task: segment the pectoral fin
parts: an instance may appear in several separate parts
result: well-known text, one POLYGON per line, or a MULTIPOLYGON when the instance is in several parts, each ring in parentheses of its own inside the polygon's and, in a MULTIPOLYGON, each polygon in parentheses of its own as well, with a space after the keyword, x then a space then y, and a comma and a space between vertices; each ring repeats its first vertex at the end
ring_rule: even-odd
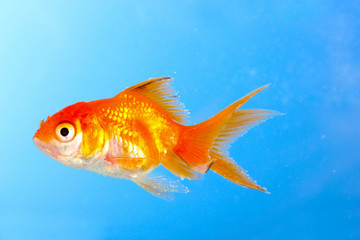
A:
POLYGON ((158 197, 168 200, 173 200, 174 198, 174 193, 188 193, 189 191, 187 187, 179 183, 179 181, 169 181, 164 178, 160 177, 153 178, 147 177, 143 178, 139 178, 138 180, 131 179, 133 180, 140 186, 152 194, 158 197))

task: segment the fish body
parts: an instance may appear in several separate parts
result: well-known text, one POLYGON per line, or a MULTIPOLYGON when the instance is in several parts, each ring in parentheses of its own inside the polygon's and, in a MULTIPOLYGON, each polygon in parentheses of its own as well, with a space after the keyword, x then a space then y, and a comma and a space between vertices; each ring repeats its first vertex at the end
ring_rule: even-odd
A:
POLYGON ((33 138, 35 145, 50 157, 70 167, 84 169, 108 176, 132 180, 136 183, 156 196, 167 198, 172 198, 174 192, 188 192, 187 188, 176 182, 172 182, 160 177, 150 177, 150 173, 161 164, 181 179, 197 179, 211 169, 236 184, 266 192, 266 190, 258 185, 229 157, 227 152, 231 142, 241 135, 245 133, 248 128, 278 114, 273 111, 252 109, 244 110, 237 110, 240 106, 264 87, 258 89, 232 104, 219 113, 203 123, 190 126, 185 125, 188 113, 178 99, 170 84, 172 79, 168 77, 161 77, 145 81, 127 89, 112 98, 88 102, 80 102, 69 106, 51 116, 45 121, 41 121, 39 130, 35 134, 33 138))

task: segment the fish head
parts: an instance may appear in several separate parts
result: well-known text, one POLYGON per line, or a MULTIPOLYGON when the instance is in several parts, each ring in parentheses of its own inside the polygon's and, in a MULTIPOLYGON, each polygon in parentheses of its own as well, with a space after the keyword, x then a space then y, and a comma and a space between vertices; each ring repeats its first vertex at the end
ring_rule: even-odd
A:
POLYGON ((80 151, 83 138, 81 123, 78 111, 74 111, 74 106, 69 106, 48 118, 40 122, 40 128, 36 132, 33 138, 35 144, 43 153, 56 160, 66 165, 74 167, 73 161, 80 151))

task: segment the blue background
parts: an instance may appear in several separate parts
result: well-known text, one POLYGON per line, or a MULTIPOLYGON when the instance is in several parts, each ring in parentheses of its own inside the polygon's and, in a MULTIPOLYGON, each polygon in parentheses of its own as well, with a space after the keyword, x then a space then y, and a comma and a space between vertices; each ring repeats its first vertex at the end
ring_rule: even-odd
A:
MULTIPOLYGON (((4 1, 0 1, 0 122, 1 126, 0 209, 0 239, 306 239, 360 239, 360 82, 360 1, 266 1, 48 1, 4 1), (240 187, 209 171, 201 181, 183 181, 192 191, 187 194, 176 194, 176 201, 170 202, 154 197, 130 181, 109 178, 86 171, 68 168, 42 154, 32 142, 32 137, 39 125, 40 120, 75 102, 112 97, 125 88, 149 78, 169 75, 175 78, 174 85, 191 114, 191 124, 201 122, 252 90, 267 83, 272 85, 254 97, 243 107, 277 110, 288 114, 270 120, 251 130, 231 146, 231 155, 259 184, 268 188, 270 195, 240 187)), ((166 176, 171 176, 163 169, 159 170, 166 176)))

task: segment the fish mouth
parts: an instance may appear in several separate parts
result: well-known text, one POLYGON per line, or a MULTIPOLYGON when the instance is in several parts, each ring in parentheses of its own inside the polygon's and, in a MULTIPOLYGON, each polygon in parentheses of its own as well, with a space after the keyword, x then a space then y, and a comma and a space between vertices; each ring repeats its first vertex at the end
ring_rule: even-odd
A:
POLYGON ((43 153, 52 158, 56 158, 56 157, 53 151, 51 151, 47 144, 43 142, 38 138, 35 136, 34 135, 33 140, 37 148, 39 148, 43 153))

